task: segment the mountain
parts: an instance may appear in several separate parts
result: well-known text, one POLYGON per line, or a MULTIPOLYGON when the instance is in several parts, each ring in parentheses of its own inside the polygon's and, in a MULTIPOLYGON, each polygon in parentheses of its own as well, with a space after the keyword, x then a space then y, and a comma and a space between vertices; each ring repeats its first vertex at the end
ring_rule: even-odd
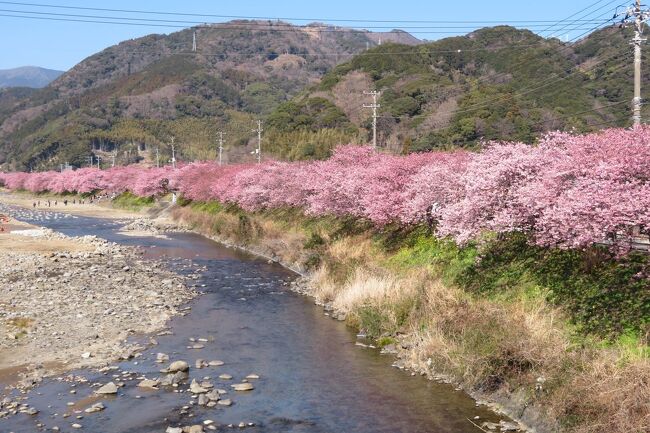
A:
POLYGON ((0 88, 13 87, 18 87, 41 88, 46 86, 60 76, 64 72, 62 71, 55 70, 32 66, 26 66, 10 69, 0 69, 0 88))
MULTIPOLYGON (((274 136, 274 151, 288 159, 310 157, 315 149, 307 143, 301 151, 298 131, 330 127, 330 134, 345 132, 363 142, 369 142, 371 127, 370 110, 361 107, 372 102, 363 92, 371 89, 382 92, 379 99, 378 140, 380 145, 395 153, 439 148, 472 147, 487 139, 532 141, 545 131, 558 129, 588 131, 608 126, 629 126, 631 117, 632 69, 629 30, 609 28, 593 33, 577 43, 564 43, 557 39, 545 39, 529 31, 500 26, 478 30, 467 35, 414 46, 387 44, 375 47, 339 65, 325 75, 322 80, 271 113, 267 123, 267 131, 274 136), (326 126, 312 113, 309 118, 316 124, 296 124, 297 113, 310 112, 312 105, 327 106, 329 111, 339 113, 326 126)), ((643 116, 647 120, 650 110, 644 105, 643 116)), ((643 81, 650 79, 646 67, 643 81)), ((317 152, 328 152, 329 148, 318 148, 317 152)))
MULTIPOLYGON (((406 152, 438 148, 475 147, 484 139, 534 141, 542 132, 555 129, 593 130, 606 125, 629 126, 632 70, 630 60, 629 29, 603 29, 574 44, 541 37, 529 31, 502 26, 481 29, 466 35, 425 43, 404 32, 373 33, 315 23, 300 27, 277 21, 236 21, 193 28, 166 35, 152 35, 123 42, 90 56, 43 89, 30 92, 8 89, 0 92, 0 163, 4 169, 46 169, 67 162, 80 166, 92 155, 99 156, 105 165, 115 157, 117 163, 152 162, 157 148, 163 161, 170 158, 172 137, 182 160, 215 158, 217 131, 225 132, 227 161, 248 161, 255 144, 254 128, 258 119, 264 120, 264 153, 287 159, 319 158, 327 155, 334 145, 345 142, 368 143, 371 126, 370 111, 362 106, 373 101, 363 91, 380 90, 378 128, 379 144, 391 152, 406 152), (196 52, 191 49, 194 34, 197 42, 196 52)), ((649 108, 645 105, 643 115, 647 118, 649 108)))
POLYGON ((206 158, 214 153, 214 138, 218 129, 226 132, 233 158, 248 154, 246 147, 254 120, 265 117, 279 105, 320 80, 334 66, 379 43, 379 37, 415 44, 418 40, 403 32, 377 34, 315 23, 303 27, 275 21, 232 21, 228 23, 190 28, 167 35, 153 35, 126 41, 88 57, 45 88, 22 99, 0 97, 0 164, 13 168, 35 168, 54 167, 65 161, 79 165, 93 152, 108 158, 108 153, 119 149, 119 163, 132 162, 151 155, 147 153, 157 145, 165 155, 172 136, 179 138, 181 155, 187 158, 206 158), (197 51, 192 50, 194 34, 197 41, 197 51))

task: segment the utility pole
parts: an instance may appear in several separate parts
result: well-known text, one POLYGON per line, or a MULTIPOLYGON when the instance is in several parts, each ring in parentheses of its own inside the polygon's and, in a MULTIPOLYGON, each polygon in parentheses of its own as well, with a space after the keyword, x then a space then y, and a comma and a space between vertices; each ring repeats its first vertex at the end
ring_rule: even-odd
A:
POLYGON ((256 132, 258 136, 258 142, 257 149, 253 152, 251 153, 256 153, 257 155, 257 161, 259 165, 261 162, 261 135, 263 131, 262 126, 262 121, 258 119, 257 124, 257 129, 253 129, 252 132, 256 132))
POLYGON ((364 95, 371 95, 373 98, 373 104, 364 104, 362 108, 371 108, 373 111, 373 141, 372 139, 373 148, 376 149, 377 147, 377 109, 380 108, 380 104, 377 103, 377 99, 381 92, 375 90, 370 92, 364 91, 364 95))
POLYGON ((100 156, 98 156, 96 157, 97 161, 97 168, 100 169, 100 160, 101 160, 100 156))
MULTIPOLYGON (((625 15, 621 21, 620 27, 624 27, 628 24, 634 24, 634 36, 631 42, 634 50, 634 96, 632 101, 633 111, 633 125, 638 126, 641 122, 641 108, 642 104, 641 91, 641 71, 642 45, 647 39, 643 37, 644 24, 650 16, 648 9, 642 9, 641 0, 635 0, 634 6, 627 8, 625 15)), ((617 12, 614 17, 620 16, 617 12)))
POLYGON ((196 32, 195 30, 193 33, 193 39, 192 52, 196 52, 197 50, 196 32))
POLYGON ((156 154, 156 167, 159 168, 160 166, 159 149, 158 147, 155 148, 156 154))
POLYGON ((110 166, 115 167, 116 161, 117 152, 115 149, 112 153, 112 165, 110 166))
POLYGON ((223 138, 224 134, 222 131, 218 131, 219 138, 218 141, 219 146, 218 149, 218 158, 219 166, 223 165, 222 164, 223 143, 223 138))
POLYGON ((175 150, 175 146, 174 144, 175 138, 173 135, 171 138, 171 139, 172 161, 172 165, 173 169, 176 169, 176 165, 175 150))
POLYGON ((642 14, 640 0, 636 0, 634 9, 635 25, 635 33, 633 41, 634 49, 634 88, 633 111, 633 125, 636 126, 640 125, 641 121, 641 54, 641 45, 646 39, 641 37, 646 16, 643 12, 642 14))

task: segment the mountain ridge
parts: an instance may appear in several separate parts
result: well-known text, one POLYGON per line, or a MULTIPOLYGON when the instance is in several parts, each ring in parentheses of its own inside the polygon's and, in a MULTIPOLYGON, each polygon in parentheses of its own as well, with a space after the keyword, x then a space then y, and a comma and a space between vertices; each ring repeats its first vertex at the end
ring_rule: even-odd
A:
POLYGON ((0 164, 7 169, 46 169, 67 162, 80 166, 93 154, 107 162, 115 151, 117 164, 152 161, 152 150, 157 147, 166 159, 170 141, 175 136, 182 159, 213 159, 218 130, 227 133, 226 161, 248 161, 255 144, 250 132, 259 118, 265 121, 265 153, 288 159, 323 158, 338 143, 368 143, 370 120, 363 91, 380 90, 379 142, 391 152, 474 146, 483 138, 531 141, 540 133, 555 128, 593 129, 600 121, 623 126, 629 113, 612 106, 628 97, 627 72, 613 55, 627 50, 627 34, 609 29, 598 31, 576 43, 566 43, 507 26, 489 27, 464 35, 425 43, 405 32, 375 33, 313 23, 305 27, 266 21, 235 21, 227 23, 186 29, 166 35, 150 35, 121 42, 86 58, 42 90, 18 95, 15 91, 0 92, 0 164), (535 92, 528 91, 551 76, 565 81, 535 92), (197 51, 191 51, 194 33, 197 40, 197 51))
POLYGON ((65 72, 36 66, 23 66, 19 67, 6 69, 0 69, 0 88, 15 87, 19 87, 40 88, 45 87, 65 72))

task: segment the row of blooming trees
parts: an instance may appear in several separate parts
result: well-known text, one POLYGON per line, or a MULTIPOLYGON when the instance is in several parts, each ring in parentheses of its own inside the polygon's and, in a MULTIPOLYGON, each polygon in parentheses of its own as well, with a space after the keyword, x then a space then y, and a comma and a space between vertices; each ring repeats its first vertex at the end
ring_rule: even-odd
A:
POLYGON ((634 228, 644 230, 650 222, 650 127, 632 129, 612 129, 585 135, 554 133, 543 137, 535 147, 521 143, 490 143, 480 152, 436 152, 398 156, 378 153, 367 147, 351 146, 340 147, 329 160, 291 163, 273 161, 258 165, 230 165, 221 167, 211 162, 197 162, 175 169, 128 166, 102 170, 87 168, 74 171, 30 173, 0 173, 0 182, 10 189, 24 189, 34 192, 87 192, 99 190, 117 193, 128 191, 140 196, 160 195, 172 188, 192 200, 233 203, 248 211, 290 206, 302 208, 310 215, 354 216, 368 219, 379 226, 390 223, 417 224, 427 221, 435 222, 439 236, 450 236, 462 244, 487 230, 498 232, 524 231, 539 245, 579 248, 598 242, 624 239, 634 228))

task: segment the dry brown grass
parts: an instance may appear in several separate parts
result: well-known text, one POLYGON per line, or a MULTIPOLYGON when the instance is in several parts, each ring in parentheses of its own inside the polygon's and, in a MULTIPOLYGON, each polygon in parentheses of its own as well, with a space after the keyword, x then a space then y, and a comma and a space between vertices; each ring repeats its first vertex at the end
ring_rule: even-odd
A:
MULTIPOLYGON (((543 297, 502 300, 472 295, 457 287, 445 285, 429 271, 416 269, 398 274, 381 267, 386 258, 367 235, 357 235, 329 241, 321 252, 322 264, 311 274, 312 294, 320 300, 330 302, 337 309, 348 314, 351 324, 364 326, 360 312, 370 307, 383 319, 382 326, 390 332, 398 330, 409 349, 400 355, 415 370, 437 377, 448 377, 479 397, 499 402, 511 414, 535 425, 538 432, 605 433, 633 433, 650 431, 650 360, 624 347, 605 346, 596 341, 575 337, 561 310, 546 303, 543 297)), ((307 236, 296 228, 287 230, 287 224, 280 225, 261 216, 252 216, 251 226, 257 227, 257 238, 248 241, 272 250, 275 255, 295 259, 307 236)), ((209 232, 218 231, 236 240, 239 221, 233 216, 207 217, 190 214, 185 215, 209 232)))

